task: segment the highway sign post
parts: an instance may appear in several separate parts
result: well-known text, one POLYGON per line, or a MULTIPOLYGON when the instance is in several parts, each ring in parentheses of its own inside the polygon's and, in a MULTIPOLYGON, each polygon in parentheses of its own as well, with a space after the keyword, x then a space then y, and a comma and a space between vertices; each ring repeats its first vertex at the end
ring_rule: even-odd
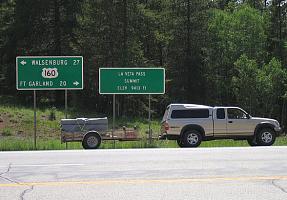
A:
POLYGON ((34 147, 36 150, 36 140, 37 136, 36 131, 37 126, 36 119, 36 90, 65 90, 65 115, 67 118, 67 90, 83 89, 83 56, 20 56, 16 58, 16 86, 17 90, 34 90, 34 147))
POLYGON ((148 116, 149 122, 149 143, 151 144, 152 135, 151 130, 151 123, 150 125, 151 117, 151 94, 165 94, 165 68, 99 68, 99 94, 113 94, 113 130, 114 132, 115 116, 115 94, 149 94, 149 112, 148 116))

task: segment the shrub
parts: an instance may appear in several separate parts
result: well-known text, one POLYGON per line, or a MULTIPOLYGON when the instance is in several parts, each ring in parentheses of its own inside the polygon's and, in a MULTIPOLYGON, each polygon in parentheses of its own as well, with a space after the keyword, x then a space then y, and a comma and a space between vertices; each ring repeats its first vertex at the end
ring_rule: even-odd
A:
POLYGON ((11 136, 12 134, 12 130, 9 128, 4 128, 2 131, 2 136, 11 136))
POLYGON ((49 115, 49 120, 51 121, 56 120, 56 107, 52 107, 49 115))

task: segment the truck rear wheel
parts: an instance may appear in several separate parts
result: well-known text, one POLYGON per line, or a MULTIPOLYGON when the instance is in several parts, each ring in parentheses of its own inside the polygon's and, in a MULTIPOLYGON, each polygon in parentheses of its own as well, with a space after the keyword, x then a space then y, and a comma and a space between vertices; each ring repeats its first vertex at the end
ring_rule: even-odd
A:
POLYGON ((180 147, 184 147, 184 145, 181 138, 178 138, 177 141, 178 146, 180 147))
POLYGON ((257 142, 256 138, 252 137, 254 138, 247 139, 248 144, 251 146, 258 146, 258 142, 257 142))
POLYGON ((259 145, 264 146, 270 146, 274 143, 276 138, 276 134, 275 134, 274 130, 273 130, 269 128, 264 128, 260 130, 257 135, 257 140, 259 145))
POLYGON ((101 138, 98 133, 94 132, 89 132, 91 133, 87 133, 84 138, 82 142, 82 145, 84 149, 96 149, 100 146, 101 142, 101 138))
POLYGON ((202 136, 200 132, 196 130, 190 130, 186 131, 183 135, 182 141, 183 145, 183 147, 197 147, 201 144, 202 138, 202 136))

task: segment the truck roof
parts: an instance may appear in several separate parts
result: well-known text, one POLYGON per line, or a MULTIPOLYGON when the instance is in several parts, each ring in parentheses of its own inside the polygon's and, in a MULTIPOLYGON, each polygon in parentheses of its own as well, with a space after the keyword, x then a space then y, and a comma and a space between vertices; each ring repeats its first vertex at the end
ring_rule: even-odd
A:
POLYGON ((185 108, 237 108, 242 109, 236 106, 213 106, 215 107, 211 106, 196 104, 183 104, 177 103, 173 103, 168 106, 170 106, 180 108, 180 107, 185 108))
POLYGON ((234 106, 216 106, 213 108, 235 108, 242 109, 240 107, 234 106))
POLYGON ((188 108, 214 108, 209 106, 204 105, 194 104, 184 104, 175 103, 168 105, 174 107, 178 107, 181 108, 179 107, 188 108))

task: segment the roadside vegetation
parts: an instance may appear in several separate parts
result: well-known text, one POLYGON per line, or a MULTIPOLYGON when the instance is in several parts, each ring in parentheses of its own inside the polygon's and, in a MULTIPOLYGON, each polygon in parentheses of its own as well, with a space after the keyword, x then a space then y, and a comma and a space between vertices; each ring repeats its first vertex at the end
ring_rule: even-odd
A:
MULTIPOLYGON (((15 83, 15 57, 19 56, 70 55, 82 55, 84 59, 84 89, 79 91, 69 91, 68 95, 70 107, 77 109, 89 109, 99 113, 112 114, 112 95, 100 95, 98 88, 98 71, 100 67, 162 67, 166 69, 166 90, 164 95, 152 95, 153 116, 161 117, 166 106, 171 103, 194 103, 214 106, 219 105, 229 105, 242 107, 252 115, 277 119, 283 126, 287 127, 287 67, 287 1, 269 0, 154 0, 144 1, 140 0, 104 1, 87 0, 81 1, 46 0, 28 1, 4 0, 0 8, 0 95, 9 95, 18 101, 18 105, 27 105, 32 101, 29 91, 17 91, 15 83)), ((148 95, 117 95, 117 114, 131 118, 146 115, 148 108, 148 95)), ((40 91, 36 93, 42 98, 41 104, 54 105, 58 108, 64 103, 64 95, 62 91, 40 91)))
MULTIPOLYGON (((93 117, 112 116, 112 95, 100 95, 98 88, 98 72, 100 67, 163 67, 166 71, 165 94, 151 96, 153 122, 152 127, 154 133, 158 133, 160 120, 167 105, 171 103, 192 103, 216 106, 240 106, 252 115, 277 119, 283 127, 287 126, 287 1, 269 0, 143 0, 102 1, 88 0, 79 1, 49 0, 27 1, 5 0, 0 3, 0 150, 32 149, 33 143, 33 111, 25 106, 32 106, 33 99, 30 91, 16 91, 15 62, 17 56, 79 55, 84 57, 84 90, 68 90, 69 108, 69 117, 93 117)), ((65 115, 62 108, 64 101, 64 91, 37 91, 37 103, 39 107, 37 114, 39 149, 60 149, 66 146, 59 143, 60 130, 59 122, 65 115)), ((116 114, 122 119, 116 123, 119 129, 124 125, 128 127, 139 126, 141 136, 146 136, 149 95, 116 95, 116 114)), ((214 141, 204 143, 200 146, 240 146, 247 145, 245 141, 214 141)), ((146 141, 127 143, 116 143, 117 148, 147 147, 146 141)), ((174 141, 155 141, 150 147, 177 147, 174 141)), ((278 139, 277 145, 286 145, 286 139, 278 139)), ((81 148, 81 144, 69 144, 68 148, 81 148)), ((106 143, 100 148, 111 148, 111 143, 106 143)))
MULTIPOLYGON (((33 137, 34 133, 33 124, 33 108, 17 107, 9 105, 1 105, 0 107, 0 151, 32 150, 34 150, 34 142, 33 137)), ((37 150, 49 150, 72 149, 82 149, 82 144, 76 142, 65 144, 61 144, 60 139, 60 119, 65 117, 64 110, 54 108, 37 109, 37 150)), ((176 141, 160 140, 154 139, 151 145, 149 144, 147 139, 148 121, 143 119, 132 118, 134 119, 123 118, 117 121, 116 128, 121 130, 123 125, 129 128, 138 127, 140 136, 144 139, 140 141, 124 142, 115 141, 115 148, 119 149, 128 148, 178 148, 176 141)), ((225 147, 248 146, 246 141, 220 140, 214 141, 203 142, 200 147, 225 147)), ((151 127, 153 131, 153 137, 157 137, 160 130, 160 119, 154 119, 151 123, 151 127)), ((84 113, 87 111, 77 112, 82 114, 77 116, 75 111, 68 113, 68 117, 79 117, 86 116, 93 117, 99 117, 94 113, 84 113)), ((99 149, 109 149, 113 148, 113 141, 103 141, 103 142, 99 149)), ((274 145, 282 146, 287 145, 287 138, 285 136, 277 139, 276 143, 274 145)), ((113 120, 109 119, 109 125, 111 125, 113 120)))

